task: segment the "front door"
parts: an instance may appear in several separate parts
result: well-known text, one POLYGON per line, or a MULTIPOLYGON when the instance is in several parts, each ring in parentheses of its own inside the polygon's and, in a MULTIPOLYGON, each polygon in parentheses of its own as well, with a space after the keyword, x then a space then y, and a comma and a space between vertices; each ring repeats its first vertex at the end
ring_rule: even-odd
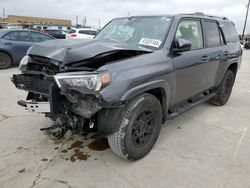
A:
POLYGON ((185 100, 205 90, 207 84, 208 66, 209 58, 206 53, 207 50, 204 47, 203 33, 202 31, 201 20, 197 19, 185 19, 180 22, 176 32, 175 39, 182 38, 191 41, 191 50, 178 55, 175 55, 173 59, 175 87, 173 95, 172 105, 176 104, 185 100))

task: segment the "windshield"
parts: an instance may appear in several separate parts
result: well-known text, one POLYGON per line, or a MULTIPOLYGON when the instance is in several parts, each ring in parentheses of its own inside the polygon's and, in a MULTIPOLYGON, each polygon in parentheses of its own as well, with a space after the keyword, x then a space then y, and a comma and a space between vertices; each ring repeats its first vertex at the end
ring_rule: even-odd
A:
POLYGON ((169 29, 171 22, 171 17, 165 16, 154 16, 150 17, 138 17, 124 18, 116 19, 112 20, 109 24, 105 26, 95 38, 96 39, 112 39, 134 45, 148 48, 153 49, 158 49, 164 41, 166 35, 169 29))

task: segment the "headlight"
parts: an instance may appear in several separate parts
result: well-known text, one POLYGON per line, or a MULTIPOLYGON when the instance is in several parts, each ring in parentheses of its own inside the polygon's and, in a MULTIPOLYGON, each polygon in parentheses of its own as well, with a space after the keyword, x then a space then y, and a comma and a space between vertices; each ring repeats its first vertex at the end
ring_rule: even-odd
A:
POLYGON ((27 55, 23 57, 19 65, 19 70, 21 71, 25 71, 28 63, 29 62, 29 58, 31 58, 27 55))
POLYGON ((66 86, 77 87, 84 87, 90 90, 93 90, 98 91, 104 86, 111 82, 111 77, 109 73, 107 72, 88 74, 85 73, 87 72, 77 72, 73 73, 61 73, 54 76, 54 78, 56 82, 58 87, 60 88, 66 85, 66 86))

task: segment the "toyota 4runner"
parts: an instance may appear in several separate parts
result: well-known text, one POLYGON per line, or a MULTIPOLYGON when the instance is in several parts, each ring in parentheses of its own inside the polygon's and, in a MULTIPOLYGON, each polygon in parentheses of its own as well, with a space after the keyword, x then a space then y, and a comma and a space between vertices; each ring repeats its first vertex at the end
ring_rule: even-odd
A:
POLYGON ((16 87, 28 92, 26 100, 17 102, 29 111, 41 113, 55 121, 55 125, 41 130, 54 130, 54 136, 60 138, 69 130, 97 131, 101 135, 108 138, 111 149, 122 158, 130 160, 136 160, 145 156, 152 148, 155 143, 160 132, 161 126, 166 120, 172 119, 199 104, 206 101, 219 106, 226 104, 230 96, 236 75, 241 63, 242 52, 238 36, 233 22, 224 17, 209 16, 201 13, 193 14, 180 14, 172 16, 165 15, 157 16, 139 16, 114 19, 105 26, 93 40, 54 40, 36 44, 28 50, 27 54, 22 60, 19 67, 21 74, 14 74, 12 80, 16 87))

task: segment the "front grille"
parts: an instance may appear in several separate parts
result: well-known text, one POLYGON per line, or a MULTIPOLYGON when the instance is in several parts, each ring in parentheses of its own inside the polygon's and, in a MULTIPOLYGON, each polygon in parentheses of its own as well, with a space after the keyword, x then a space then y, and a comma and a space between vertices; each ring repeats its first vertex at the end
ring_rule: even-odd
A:
POLYGON ((18 89, 27 90, 25 91, 29 91, 40 94, 47 95, 48 97, 50 88, 53 83, 52 81, 43 80, 29 76, 30 75, 16 74, 18 75, 13 75, 13 82, 18 89))
POLYGON ((54 60, 52 60, 48 58, 42 57, 31 55, 30 56, 31 58, 28 64, 27 65, 26 70, 29 71, 34 71, 48 74, 49 75, 55 75, 59 70, 58 62, 54 60))

